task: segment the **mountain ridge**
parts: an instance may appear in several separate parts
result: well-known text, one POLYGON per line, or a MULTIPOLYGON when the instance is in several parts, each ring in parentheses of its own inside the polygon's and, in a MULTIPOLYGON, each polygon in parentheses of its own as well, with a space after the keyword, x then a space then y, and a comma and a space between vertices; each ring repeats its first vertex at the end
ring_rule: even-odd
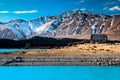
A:
POLYGON ((100 14, 94 14, 90 12, 86 11, 76 10, 72 10, 74 11, 69 11, 56 16, 46 16, 40 17, 36 19, 30 20, 26 20, 28 21, 21 19, 13 20, 6 23, 0 23, 0 39, 13 39, 15 40, 28 39, 35 36, 47 37, 60 38, 66 38, 64 37, 71 38, 88 39, 89 39, 91 34, 95 33, 99 34, 107 34, 110 40, 111 39, 120 40, 120 35, 119 37, 120 31, 120 15, 116 15, 112 16, 100 14), (116 36, 117 34, 117 38, 116 36))

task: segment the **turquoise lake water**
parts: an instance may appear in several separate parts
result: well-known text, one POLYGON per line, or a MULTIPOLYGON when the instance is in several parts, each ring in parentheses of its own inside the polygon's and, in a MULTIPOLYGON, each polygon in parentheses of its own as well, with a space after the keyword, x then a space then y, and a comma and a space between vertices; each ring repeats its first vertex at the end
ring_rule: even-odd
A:
POLYGON ((46 49, 0 49, 0 52, 12 52, 23 51, 36 50, 48 50, 46 49))
POLYGON ((26 66, 18 67, 16 66, 12 67, 14 66, 9 67, 5 66, 7 67, 0 67, 0 80, 120 80, 120 67, 106 67, 90 66, 26 66))

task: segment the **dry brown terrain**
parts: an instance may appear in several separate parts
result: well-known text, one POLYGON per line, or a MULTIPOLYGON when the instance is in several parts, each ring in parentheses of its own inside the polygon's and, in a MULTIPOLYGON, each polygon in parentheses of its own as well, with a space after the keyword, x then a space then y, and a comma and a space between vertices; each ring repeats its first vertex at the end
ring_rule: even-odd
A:
POLYGON ((116 44, 81 44, 68 47, 69 46, 64 47, 60 49, 56 49, 42 50, 37 50, 24 52, 11 53, 14 54, 21 54, 21 53, 32 55, 34 54, 41 55, 39 54, 43 55, 47 54, 52 55, 64 55, 62 54, 67 55, 68 53, 68 55, 72 54, 70 55, 79 54, 120 54, 120 44, 118 43, 116 44))

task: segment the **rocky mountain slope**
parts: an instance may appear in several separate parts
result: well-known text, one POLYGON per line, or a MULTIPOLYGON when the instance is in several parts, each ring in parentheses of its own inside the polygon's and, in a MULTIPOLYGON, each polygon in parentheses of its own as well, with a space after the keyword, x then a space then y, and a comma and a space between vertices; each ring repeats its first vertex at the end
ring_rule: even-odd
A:
POLYGON ((55 16, 46 16, 42 17, 32 20, 27 21, 19 19, 17 20, 13 20, 9 22, 5 23, 0 23, 0 39, 12 39, 17 40, 24 39, 28 39, 35 36, 47 37, 60 38, 74 38, 85 39, 89 39, 91 34, 94 33, 96 33, 107 34, 109 39, 112 40, 120 40, 120 15, 109 16, 100 14, 94 14, 86 11, 76 10, 72 10, 74 11, 69 11, 59 15, 55 16))

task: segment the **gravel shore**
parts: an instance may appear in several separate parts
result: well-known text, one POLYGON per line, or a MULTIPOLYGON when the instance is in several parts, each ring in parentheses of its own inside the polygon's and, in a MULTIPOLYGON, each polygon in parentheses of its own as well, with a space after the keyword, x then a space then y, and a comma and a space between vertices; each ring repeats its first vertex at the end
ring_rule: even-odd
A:
POLYGON ((7 66, 27 66, 25 65, 34 66, 84 66, 82 65, 87 66, 120 66, 120 44, 88 44, 78 44, 80 45, 71 46, 67 46, 60 49, 56 49, 40 50, 33 50, 18 52, 4 53, 0 53, 0 65, 7 66))
POLYGON ((119 54, 111 55, 95 55, 97 54, 91 55, 86 54, 84 55, 85 54, 73 55, 12 55, 0 54, 0 65, 3 66, 120 66, 120 56, 119 54))

